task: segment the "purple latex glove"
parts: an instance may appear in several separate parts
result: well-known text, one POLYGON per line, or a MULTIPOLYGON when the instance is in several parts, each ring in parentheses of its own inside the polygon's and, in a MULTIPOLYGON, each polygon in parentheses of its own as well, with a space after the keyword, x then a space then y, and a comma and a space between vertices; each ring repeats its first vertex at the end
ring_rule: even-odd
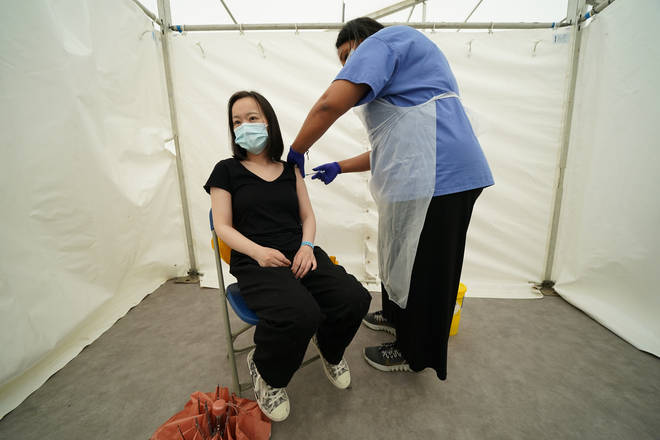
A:
POLYGON ((342 172, 341 168, 337 162, 333 162, 331 163, 327 163, 314 168, 312 170, 317 171, 312 177, 312 179, 319 179, 323 181, 326 185, 332 182, 336 177, 336 176, 342 172))
POLYGON ((299 169, 303 178, 305 177, 304 166, 304 154, 297 152, 290 147, 287 157, 287 162, 298 166, 299 169))

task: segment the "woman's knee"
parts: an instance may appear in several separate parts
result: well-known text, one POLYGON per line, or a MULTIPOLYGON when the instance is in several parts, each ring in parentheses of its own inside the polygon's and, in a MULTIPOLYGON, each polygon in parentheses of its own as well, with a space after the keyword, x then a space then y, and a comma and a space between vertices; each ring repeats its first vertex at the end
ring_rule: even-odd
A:
POLYGON ((356 319, 361 320, 368 312, 370 304, 372 298, 370 293, 358 281, 354 279, 354 282, 350 283, 346 286, 344 302, 348 306, 351 315, 356 319))
POLYGON ((303 304, 299 304, 295 307, 291 316, 291 325, 295 330, 297 332, 302 335, 313 335, 319 327, 322 317, 320 308, 314 301, 310 301, 303 304))

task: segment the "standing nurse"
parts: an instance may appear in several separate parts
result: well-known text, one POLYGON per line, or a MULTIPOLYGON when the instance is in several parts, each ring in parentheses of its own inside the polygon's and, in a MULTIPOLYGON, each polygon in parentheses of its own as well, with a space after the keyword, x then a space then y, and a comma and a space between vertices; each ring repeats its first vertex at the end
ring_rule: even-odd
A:
POLYGON ((383 310, 368 314, 363 322, 370 328, 396 334, 396 342, 365 348, 364 357, 371 366, 384 371, 420 371, 428 367, 435 369, 439 379, 446 380, 448 339, 462 267, 466 236, 474 204, 482 189, 494 183, 489 167, 461 103, 456 81, 445 57, 435 44, 419 31, 406 26, 385 27, 371 18, 358 18, 347 23, 339 33, 336 44, 338 56, 344 66, 330 86, 312 108, 290 149, 287 160, 298 165, 304 177, 304 154, 343 113, 356 106, 368 132, 372 150, 349 159, 321 165, 314 176, 328 184, 340 173, 371 170, 370 189, 379 210, 378 250, 380 277, 382 281, 383 310))

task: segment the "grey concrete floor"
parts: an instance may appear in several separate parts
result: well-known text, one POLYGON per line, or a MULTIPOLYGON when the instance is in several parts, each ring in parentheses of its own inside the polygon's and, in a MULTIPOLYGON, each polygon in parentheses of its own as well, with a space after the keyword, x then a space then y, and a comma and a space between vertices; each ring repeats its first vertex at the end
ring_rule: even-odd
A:
MULTIPOLYGON (((288 420, 272 425, 272 439, 525 439, 660 439, 660 361, 654 356, 641 352, 556 296, 538 300, 512 300, 466 299, 459 334, 450 340, 448 381, 440 382, 431 370, 418 373, 383 373, 370 368, 362 359, 361 348, 391 339, 387 334, 361 328, 346 355, 354 379, 350 390, 337 390, 327 381, 318 362, 299 370, 288 387, 292 410, 288 420)), ((35 439, 148 439, 157 427, 184 406, 193 390, 211 391, 217 384, 230 385, 218 291, 169 282, 161 286, 0 421, 0 439, 24 440, 35 439)), ((243 380, 248 379, 244 355, 238 358, 243 380)), ((379 308, 379 294, 372 303, 372 310, 379 308)), ((243 396, 254 398, 249 390, 243 396)))

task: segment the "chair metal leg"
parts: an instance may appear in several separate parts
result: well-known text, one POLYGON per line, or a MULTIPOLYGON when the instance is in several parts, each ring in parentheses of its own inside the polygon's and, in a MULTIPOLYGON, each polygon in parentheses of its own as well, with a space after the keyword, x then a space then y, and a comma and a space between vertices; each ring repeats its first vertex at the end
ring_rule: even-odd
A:
POLYGON ((314 362, 315 361, 320 359, 320 355, 316 355, 306 360, 301 364, 300 368, 302 368, 314 362))
POLYGON ((234 340, 240 335, 248 330, 254 326, 251 324, 247 324, 235 333, 232 333, 232 340, 234 340))
POLYGON ((237 354, 245 352, 250 350, 256 347, 257 346, 253 344, 245 347, 238 348, 234 348, 234 353, 237 354))
POLYGON ((229 318, 226 301, 223 297, 222 303, 223 313, 225 317, 226 323, 226 340, 228 349, 228 353, 229 361, 232 371, 232 383, 233 383, 231 391, 235 393, 240 392, 240 386, 239 382, 234 349, 233 345, 233 341, 231 335, 231 328, 229 322, 229 318))
POLYGON ((217 236, 214 231, 212 234, 215 259, 221 297, 221 304, 222 312, 225 323, 225 332, 229 361, 232 372, 232 384, 231 391, 234 393, 240 393, 241 389, 240 388, 234 350, 233 340, 235 339, 232 334, 228 311, 224 280, 219 252, 219 245, 217 236))

